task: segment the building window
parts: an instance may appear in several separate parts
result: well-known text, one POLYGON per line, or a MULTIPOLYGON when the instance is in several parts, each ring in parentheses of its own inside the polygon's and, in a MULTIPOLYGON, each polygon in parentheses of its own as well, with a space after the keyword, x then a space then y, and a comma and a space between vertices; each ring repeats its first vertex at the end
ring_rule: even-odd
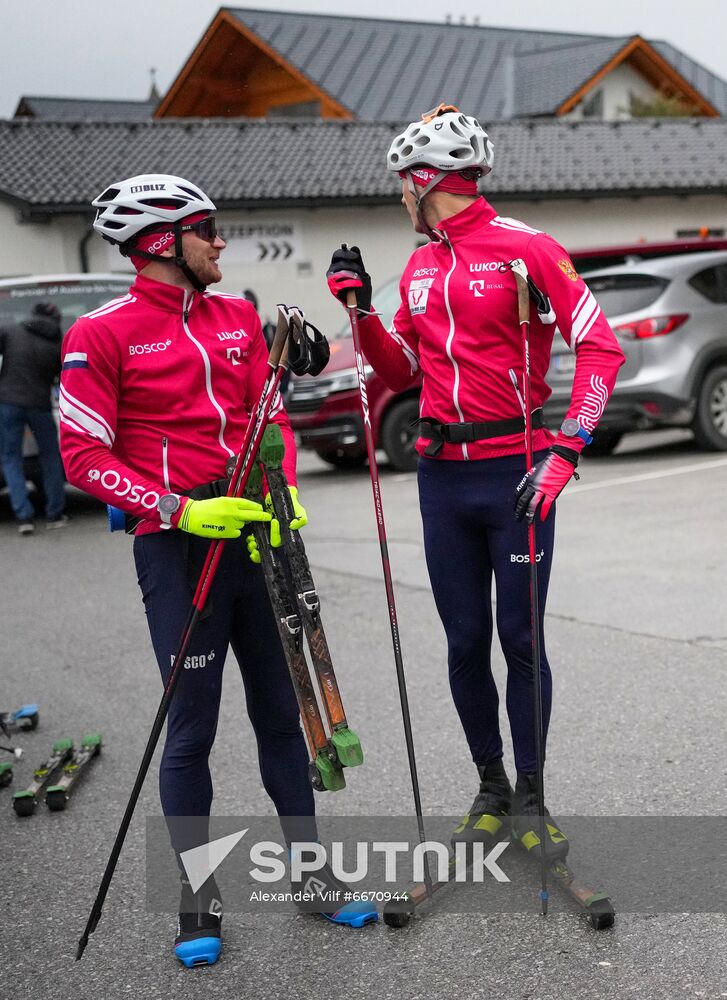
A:
POLYGON ((583 118, 599 119, 603 119, 603 94, 602 90, 598 90, 584 101, 582 110, 583 118))

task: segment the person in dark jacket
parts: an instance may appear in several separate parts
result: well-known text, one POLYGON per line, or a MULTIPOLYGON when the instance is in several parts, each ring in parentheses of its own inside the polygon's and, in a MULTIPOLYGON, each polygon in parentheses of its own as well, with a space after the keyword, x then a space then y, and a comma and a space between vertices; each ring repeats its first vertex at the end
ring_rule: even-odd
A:
POLYGON ((52 412, 51 389, 60 374, 61 342, 60 311, 51 303, 40 303, 34 306, 30 320, 0 330, 0 461, 20 533, 25 536, 33 533, 35 511, 28 494, 23 464, 23 439, 25 427, 29 427, 37 443, 46 501, 45 512, 47 529, 66 526, 68 520, 65 515, 64 474, 59 451, 57 430, 52 412))

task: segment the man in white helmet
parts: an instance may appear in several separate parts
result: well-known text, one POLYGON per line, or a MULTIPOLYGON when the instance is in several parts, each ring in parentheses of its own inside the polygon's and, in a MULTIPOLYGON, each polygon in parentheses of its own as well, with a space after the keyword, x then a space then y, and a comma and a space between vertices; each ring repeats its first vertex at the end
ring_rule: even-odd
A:
MULTIPOLYGON (((430 241, 413 252, 400 282, 401 303, 388 332, 371 308, 371 282, 357 246, 335 251, 327 277, 331 292, 344 302, 351 288, 356 290, 362 346, 369 362, 394 392, 412 386, 422 373, 418 478, 427 565, 437 608, 447 635, 450 687, 481 782, 477 795, 454 837, 465 842, 500 838, 511 817, 523 817, 514 832, 527 850, 539 849, 534 698, 532 676, 527 521, 538 515, 537 533, 543 726, 546 735, 551 705, 551 677, 542 632, 554 537, 555 499, 574 475, 581 449, 589 442, 611 392, 624 356, 599 306, 557 241, 518 220, 502 217, 477 191, 477 180, 492 170, 494 145, 477 120, 448 105, 441 105, 393 139, 386 165, 402 178, 402 200, 415 230, 430 241), (542 407, 550 392, 545 380, 555 325, 576 355, 576 367, 570 408, 557 436, 544 427, 542 407), (516 285, 510 262, 524 259, 531 278, 531 370, 534 467, 524 473, 523 360, 516 285), (498 694, 489 661, 494 617, 507 665, 507 704, 517 775, 514 794, 504 769, 498 694), (496 617, 490 600, 493 576, 497 595, 496 617)), ((565 856, 569 842, 551 818, 546 849, 552 861, 565 856)))
MULTIPOLYGON (((259 504, 226 496, 226 465, 239 449, 248 420, 268 374, 267 349, 254 305, 239 296, 211 293, 207 287, 221 280, 219 258, 226 245, 216 231, 215 205, 197 186, 179 177, 142 174, 112 185, 92 202, 97 211, 93 228, 130 258, 139 273, 128 294, 80 318, 65 337, 60 396, 61 449, 69 481, 135 520, 134 556, 153 646, 164 683, 168 677, 210 538, 232 539, 223 550, 207 609, 194 634, 186 664, 171 702, 159 781, 165 817, 209 817, 213 791, 207 758, 215 738, 225 657, 230 644, 241 668, 249 717, 257 740, 262 783, 279 813, 286 839, 316 839, 313 797, 298 708, 260 568, 250 561, 241 532, 247 522, 271 519, 259 504), (285 817, 304 817, 293 830, 285 817)), ((220 952, 221 903, 213 877, 195 894, 184 879, 175 952, 187 966, 215 962, 220 952)), ((285 440, 284 468, 294 502, 296 530, 308 520, 297 499, 295 442, 279 393, 270 411, 285 440)), ((169 824, 177 854, 207 839, 197 825, 169 824)))

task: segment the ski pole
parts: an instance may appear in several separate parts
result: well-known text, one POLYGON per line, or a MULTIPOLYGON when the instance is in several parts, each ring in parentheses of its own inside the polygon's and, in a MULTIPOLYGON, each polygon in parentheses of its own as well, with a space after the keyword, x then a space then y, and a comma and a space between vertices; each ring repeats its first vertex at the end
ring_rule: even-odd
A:
MULTIPOLYGON (((356 291, 352 289, 348 291, 346 303, 351 327, 357 369, 359 394, 373 495, 384 580, 386 592, 397 680, 419 838, 422 845, 426 840, 412 728, 395 601, 377 462, 375 452, 375 446, 369 412, 364 365, 359 333, 356 291)), ((424 854, 424 874, 428 898, 432 896, 432 885, 427 856, 424 854)))
MULTIPOLYGON (((76 960, 80 960, 88 943, 89 937, 95 930, 101 917, 103 906, 140 793, 167 715, 172 696, 181 673, 192 636, 209 594, 224 542, 220 540, 213 540, 210 545, 192 602, 191 608, 153 724, 132 790, 86 926, 78 944, 76 960)), ((287 357, 289 318, 287 310, 279 306, 279 320, 268 361, 270 369, 259 400, 249 420, 228 489, 227 496, 241 496, 253 465, 254 458, 264 431, 271 405, 287 366, 287 357)))
MULTIPOLYGON (((539 817, 541 884, 541 912, 545 916, 548 910, 545 803, 544 794, 544 738, 542 692, 538 576, 536 554, 536 531, 534 515, 528 515, 527 522, 530 578, 531 640, 534 699, 534 715, 536 762, 536 789, 539 817)), ((518 311, 523 350, 523 401, 525 431, 526 473, 533 467, 533 442, 530 355, 530 300, 527 267, 522 259, 509 262, 515 276, 518 296, 518 311)))

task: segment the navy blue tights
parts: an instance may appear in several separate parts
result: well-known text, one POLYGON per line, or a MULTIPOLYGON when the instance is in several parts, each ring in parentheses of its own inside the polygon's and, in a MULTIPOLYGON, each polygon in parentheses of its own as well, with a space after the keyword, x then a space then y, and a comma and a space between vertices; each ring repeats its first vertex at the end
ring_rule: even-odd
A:
MULTIPOLYGON (((210 612, 198 623, 182 675, 171 702, 159 777, 161 802, 165 816, 209 816, 213 794, 208 758, 216 733, 225 658, 231 644, 242 674, 249 717, 256 736, 261 779, 280 816, 305 817, 314 815, 313 791, 308 776, 308 756, 300 724, 298 707, 260 568, 250 562, 243 539, 226 542, 211 592, 210 612)), ((193 588, 210 542, 172 530, 135 537, 134 554, 151 637, 162 678, 165 683, 190 610, 193 588)), ((177 841, 175 848, 182 851, 186 847, 177 841)))
MULTIPOLYGON (((527 525, 514 519, 513 508, 516 486, 526 471, 523 454, 478 461, 449 461, 419 458, 418 478, 427 565, 436 606, 447 635, 450 688, 475 764, 485 764, 503 755, 499 721, 499 698, 491 668, 491 646, 493 629, 492 578, 496 586, 496 627, 507 665, 506 704, 518 772, 535 772, 535 729, 534 725, 527 525)), ((536 520, 544 729, 547 735, 552 693, 551 674, 545 650, 542 628, 553 550, 555 516, 552 512, 545 523, 536 520)))

